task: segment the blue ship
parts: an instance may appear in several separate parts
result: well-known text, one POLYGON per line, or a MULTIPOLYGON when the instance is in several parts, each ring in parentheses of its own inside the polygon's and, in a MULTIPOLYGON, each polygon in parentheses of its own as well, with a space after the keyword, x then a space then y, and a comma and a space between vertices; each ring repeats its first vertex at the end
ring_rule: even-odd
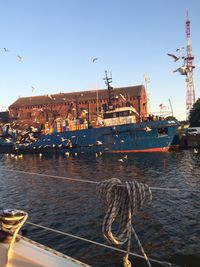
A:
POLYGON ((35 132, 30 133, 26 136, 32 137, 27 139, 27 142, 22 143, 17 141, 13 150, 21 152, 26 151, 30 152, 39 151, 56 151, 54 150, 64 151, 68 153, 121 153, 144 152, 163 152, 168 151, 176 133, 178 122, 175 120, 154 120, 150 121, 136 122, 137 111, 131 106, 129 107, 121 107, 106 111, 103 115, 100 128, 90 128, 84 129, 83 125, 82 123, 82 128, 78 121, 72 121, 75 126, 74 130, 69 130, 58 133, 43 134, 35 132))
POLYGON ((0 139, 0 153, 7 153, 12 151, 13 149, 13 145, 14 147, 13 142, 14 144, 14 139, 9 137, 6 138, 6 137, 1 136, 0 139))
MULTIPOLYGON (((89 122, 89 113, 88 116, 88 120, 83 118, 81 120, 77 117, 67 121, 68 125, 65 128, 58 132, 54 131, 46 132, 38 132, 32 128, 16 138, 13 147, 14 151, 19 152, 59 151, 63 151, 66 153, 121 153, 144 152, 161 152, 168 151, 176 134, 178 123, 176 120, 167 120, 162 118, 158 119, 151 116, 142 121, 140 115, 134 107, 127 102, 125 107, 115 107, 113 104, 114 97, 113 93, 113 89, 110 85, 111 81, 106 72, 106 76, 105 80, 108 88, 108 103, 103 112, 98 118, 96 127, 92 127, 89 122)), ((61 121, 61 125, 65 121, 61 121)))

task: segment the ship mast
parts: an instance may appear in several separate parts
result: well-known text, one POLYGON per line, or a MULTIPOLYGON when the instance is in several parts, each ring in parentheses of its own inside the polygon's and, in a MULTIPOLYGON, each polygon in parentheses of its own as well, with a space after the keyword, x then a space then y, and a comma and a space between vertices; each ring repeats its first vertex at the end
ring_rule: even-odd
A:
POLYGON ((113 92, 113 88, 110 84, 112 83, 112 79, 111 74, 109 78, 106 70, 105 73, 106 77, 102 80, 105 80, 105 84, 107 85, 108 91, 108 105, 109 109, 112 108, 114 96, 113 92))

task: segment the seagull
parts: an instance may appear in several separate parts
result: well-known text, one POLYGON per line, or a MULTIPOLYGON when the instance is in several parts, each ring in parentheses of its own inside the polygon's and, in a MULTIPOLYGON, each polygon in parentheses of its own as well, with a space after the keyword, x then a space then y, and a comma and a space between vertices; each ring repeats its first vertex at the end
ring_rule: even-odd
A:
POLYGON ((170 54, 168 53, 167 55, 172 57, 174 60, 175 63, 177 61, 181 58, 176 56, 177 55, 170 54))
POLYGON ((101 141, 97 140, 96 143, 98 145, 102 145, 103 143, 101 141))
POLYGON ((22 62, 23 60, 22 56, 19 55, 17 56, 19 61, 22 62))
POLYGON ((126 100, 126 99, 121 93, 120 96, 125 102, 126 100))
POLYGON ((195 147, 194 149, 194 153, 197 154, 198 152, 198 151, 195 147))
POLYGON ((51 99, 52 99, 52 96, 49 94, 46 95, 51 99))
POLYGON ((124 160, 122 159, 118 159, 118 162, 124 162, 124 160))
POLYGON ((33 93, 36 89, 36 88, 32 86, 31 89, 32 87, 32 91, 33 93))
POLYGON ((126 155, 122 158, 127 159, 127 155, 126 155))
POLYGON ((93 63, 98 60, 98 58, 94 58, 92 61, 93 63))
POLYGON ((4 48, 4 52, 8 52, 10 51, 6 48, 4 48))
POLYGON ((182 75, 187 75, 188 70, 187 67, 188 66, 182 65, 184 66, 177 68, 179 69, 177 69, 172 72, 177 72, 177 71, 182 75))
POLYGON ((183 47, 179 48, 178 49, 177 47, 176 52, 186 49, 183 47))
POLYGON ((144 128, 145 131, 148 132, 152 130, 151 128, 147 126, 147 127, 144 128))

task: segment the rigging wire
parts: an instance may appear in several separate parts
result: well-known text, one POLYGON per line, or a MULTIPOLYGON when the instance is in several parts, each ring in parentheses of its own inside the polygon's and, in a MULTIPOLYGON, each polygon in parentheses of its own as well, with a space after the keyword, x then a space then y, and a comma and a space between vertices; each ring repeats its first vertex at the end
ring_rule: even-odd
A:
MULTIPOLYGON (((106 248, 116 251, 124 253, 128 252, 124 250, 119 248, 108 245, 95 241, 85 238, 78 236, 65 232, 51 228, 46 226, 28 221, 25 223, 41 229, 53 232, 59 234, 69 237, 73 238, 90 243, 94 245, 100 246, 106 248)), ((180 267, 180 266, 164 261, 157 260, 149 257, 149 259, 151 262, 160 264, 167 267, 180 267)), ((144 256, 137 254, 138 253, 129 252, 129 255, 131 255, 138 258, 143 259, 144 259, 144 256)))
MULTIPOLYGON (((20 170, 12 169, 14 170, 4 168, 0 168, 1 171, 11 172, 15 173, 31 175, 36 176, 42 176, 46 178, 51 178, 65 180, 79 182, 94 184, 98 184, 98 182, 90 180, 84 179, 75 178, 60 176, 48 174, 39 173, 33 172, 29 172, 20 170)), ((154 191, 154 190, 157 191, 176 191, 196 193, 200 193, 200 189, 192 189, 174 188, 155 187, 152 187, 150 186, 149 188, 154 191)), ((124 185, 120 185, 118 186, 122 186, 124 185)))

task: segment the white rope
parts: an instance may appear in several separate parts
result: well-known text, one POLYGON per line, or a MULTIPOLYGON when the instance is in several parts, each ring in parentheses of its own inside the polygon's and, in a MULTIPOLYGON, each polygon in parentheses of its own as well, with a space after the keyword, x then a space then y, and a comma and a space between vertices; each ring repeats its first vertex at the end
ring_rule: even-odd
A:
MULTIPOLYGON (((28 221, 25 223, 36 227, 39 228, 59 234, 73 238, 96 245, 106 248, 116 251, 124 253, 127 253, 127 251, 124 250, 116 247, 114 247, 91 240, 78 236, 68 233, 58 230, 42 225, 38 224, 28 221)), ((174 264, 165 261, 161 261, 151 258, 149 258, 150 261, 156 263, 160 264, 167 267, 175 266, 174 264)), ((145 259, 144 256, 131 252, 128 254, 141 259, 145 259)), ((176 264, 176 267, 180 267, 178 266, 176 264)))
POLYGON ((139 246, 145 260, 146 260, 148 267, 151 267, 151 264, 149 259, 146 253, 145 252, 143 247, 140 241, 138 236, 135 231, 133 227, 132 226, 132 231, 134 235, 136 240, 137 240, 138 246, 139 246))
MULTIPOLYGON (((1 171, 3 171, 15 173, 31 175, 36 176, 41 176, 47 178, 61 179, 62 180, 73 181, 87 183, 94 184, 98 184, 98 182, 90 180, 84 179, 75 178, 59 176, 54 175, 46 174, 31 172, 24 171, 18 170, 13 170, 4 168, 0 168, 1 171)), ((148 187, 152 190, 159 191, 176 191, 185 192, 200 193, 200 190, 197 189, 193 190, 195 189, 188 190, 190 189, 172 188, 154 187, 148 187)))
MULTIPOLYGON (((128 254, 129 256, 131 242, 132 224, 132 218, 138 211, 141 208, 152 200, 152 196, 150 188, 146 184, 140 183, 136 181, 126 182, 122 184, 121 179, 113 178, 102 182, 98 184, 96 189, 97 197, 107 205, 108 209, 104 218, 102 229, 104 237, 106 238, 106 240, 113 244, 121 245, 127 243, 127 253, 124 259, 124 266, 127 267, 132 266, 128 259, 128 254), (115 221, 115 227, 118 220, 118 227, 114 234, 112 227, 115 221), (118 185, 123 185, 123 187, 118 185)), ((144 257, 147 261, 149 267, 152 267, 145 253, 144 257)), ((139 247, 142 247, 139 241, 139 247)), ((143 247, 141 252, 144 252, 143 247)), ((137 240, 139 240, 137 236, 137 240)))
POLYGON ((40 176, 48 178, 52 178, 57 179, 66 180, 80 182, 88 183, 97 184, 97 182, 89 180, 83 179, 72 178, 60 176, 45 174, 32 172, 28 172, 19 170, 13 170, 2 168, 0 168, 3 171, 9 172, 13 172, 22 174, 26 174, 36 176, 40 176))

